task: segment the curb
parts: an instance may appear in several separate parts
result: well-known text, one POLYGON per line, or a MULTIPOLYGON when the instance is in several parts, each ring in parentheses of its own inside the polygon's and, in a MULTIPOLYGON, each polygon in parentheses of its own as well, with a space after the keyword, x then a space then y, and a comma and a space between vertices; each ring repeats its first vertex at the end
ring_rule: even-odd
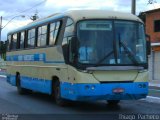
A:
POLYGON ((160 84, 156 83, 158 84, 153 83, 149 83, 149 88, 153 89, 157 89, 160 90, 160 84))
POLYGON ((0 77, 6 78, 8 76, 4 75, 0 75, 0 77))
POLYGON ((148 96, 144 99, 140 99, 143 101, 151 102, 152 103, 156 103, 160 104, 160 98, 158 97, 148 96))
POLYGON ((155 84, 157 83, 151 83, 150 81, 149 86, 154 87, 160 87, 160 83, 155 84))

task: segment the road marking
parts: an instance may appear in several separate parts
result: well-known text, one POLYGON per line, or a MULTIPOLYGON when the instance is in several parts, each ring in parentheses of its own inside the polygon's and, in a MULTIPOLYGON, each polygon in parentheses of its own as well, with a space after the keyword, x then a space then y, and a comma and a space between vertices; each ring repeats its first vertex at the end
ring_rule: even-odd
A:
POLYGON ((6 75, 0 75, 0 77, 6 78, 6 75))
POLYGON ((148 102, 156 103, 159 103, 160 105, 160 97, 147 96, 145 99, 141 99, 148 102))

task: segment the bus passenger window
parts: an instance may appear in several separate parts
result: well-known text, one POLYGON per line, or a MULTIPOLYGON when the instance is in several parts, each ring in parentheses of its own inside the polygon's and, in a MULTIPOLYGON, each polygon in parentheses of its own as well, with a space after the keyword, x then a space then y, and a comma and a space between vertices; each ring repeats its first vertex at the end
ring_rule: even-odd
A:
POLYGON ((72 36, 73 34, 74 27, 73 20, 69 18, 68 17, 65 30, 64 35, 64 37, 72 36))
POLYGON ((11 35, 9 35, 8 38, 8 51, 11 50, 11 35))
POLYGON ((38 41, 37 45, 38 47, 42 46, 46 46, 47 36, 47 25, 43 26, 42 26, 38 28, 38 41))
POLYGON ((12 45, 12 50, 16 50, 17 46, 17 33, 15 34, 13 34, 13 38, 11 43, 12 45))
POLYGON ((58 22, 50 24, 50 34, 49 41, 49 45, 54 45, 56 41, 60 27, 60 23, 58 20, 58 22))
POLYGON ((32 29, 28 31, 28 48, 36 46, 35 45, 35 29, 32 29))
POLYGON ((50 24, 50 33, 49 37, 50 35, 49 40, 49 45, 53 45, 54 43, 54 39, 53 39, 55 27, 55 23, 51 23, 53 24, 50 24))
POLYGON ((21 32, 20 35, 20 49, 23 49, 24 47, 24 42, 25 36, 25 32, 21 32))
POLYGON ((54 34, 53 36, 54 44, 57 38, 58 33, 58 29, 54 31, 54 34))
POLYGON ((73 24, 74 23, 72 19, 70 18, 68 18, 67 21, 66 26, 69 26, 73 24))
POLYGON ((56 21, 56 29, 55 27, 56 31, 58 28, 59 30, 60 24, 59 20, 57 23, 56 21))

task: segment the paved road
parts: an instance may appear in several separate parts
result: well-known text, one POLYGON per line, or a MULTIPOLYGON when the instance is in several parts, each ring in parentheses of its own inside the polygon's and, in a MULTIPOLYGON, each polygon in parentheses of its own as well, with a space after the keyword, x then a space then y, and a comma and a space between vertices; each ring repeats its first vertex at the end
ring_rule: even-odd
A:
POLYGON ((41 116, 39 119, 44 117, 55 117, 52 115, 58 115, 58 117, 60 117, 67 118, 67 114, 71 116, 75 119, 76 118, 85 119, 80 117, 85 117, 89 115, 93 117, 95 120, 95 118, 100 119, 98 118, 103 116, 101 115, 107 115, 112 118, 117 116, 117 120, 120 114, 148 114, 158 114, 160 118, 160 104, 146 101, 145 100, 131 101, 122 101, 119 106, 112 107, 107 105, 104 101, 99 102, 85 103, 80 102, 76 103, 69 104, 67 107, 63 107, 57 106, 51 98, 50 96, 42 94, 37 93, 33 93, 25 95, 19 95, 17 92, 16 87, 12 86, 7 83, 5 78, 0 78, 0 114, 2 114, 2 118, 6 116, 4 114, 23 114, 36 115, 36 117, 41 116), (41 115, 39 114, 43 114, 43 116, 41 115), (75 117, 73 117, 74 113, 75 117))

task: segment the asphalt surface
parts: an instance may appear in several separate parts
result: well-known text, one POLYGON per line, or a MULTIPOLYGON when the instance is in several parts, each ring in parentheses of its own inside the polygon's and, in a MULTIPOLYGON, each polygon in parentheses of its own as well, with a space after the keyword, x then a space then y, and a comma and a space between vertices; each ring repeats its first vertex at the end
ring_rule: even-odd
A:
MULTIPOLYGON (((49 96, 44 94, 36 93, 32 93, 24 95, 19 95, 15 86, 12 86, 6 82, 6 78, 4 78, 0 77, 0 112, 1 116, 0 119, 6 120, 5 118, 11 117, 12 118, 24 119, 28 120, 32 118, 35 119, 50 119, 54 118, 59 119, 86 119, 88 120, 89 118, 93 120, 94 119, 100 120, 103 119, 107 120, 117 119, 122 119, 124 116, 121 118, 121 115, 125 115, 127 114, 132 115, 136 115, 137 119, 139 114, 153 115, 159 115, 159 119, 160 117, 160 104, 152 102, 144 101, 146 100, 121 101, 119 105, 117 106, 111 106, 107 105, 105 101, 91 102, 73 102, 64 107, 61 107, 55 104, 54 100, 49 96), (11 115, 9 116, 6 115, 11 115)), ((160 92, 160 91, 156 91, 150 90, 152 91, 148 94, 151 96, 152 95, 157 96, 160 92)))

